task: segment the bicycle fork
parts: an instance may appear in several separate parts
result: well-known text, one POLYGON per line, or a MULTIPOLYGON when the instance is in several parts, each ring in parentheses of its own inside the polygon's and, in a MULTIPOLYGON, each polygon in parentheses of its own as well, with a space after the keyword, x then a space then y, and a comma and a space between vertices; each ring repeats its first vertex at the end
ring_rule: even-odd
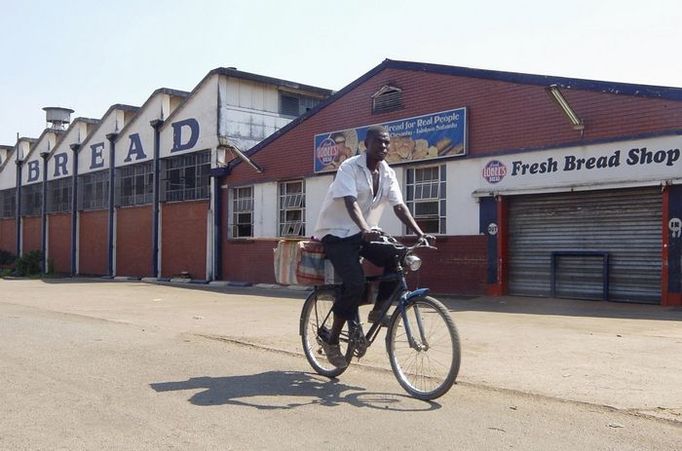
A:
POLYGON ((414 313, 414 317, 416 324, 416 328, 419 333, 419 341, 416 340, 412 328, 411 322, 408 316, 407 307, 408 302, 413 298, 427 295, 429 289, 424 288, 409 292, 407 292, 401 297, 400 306, 400 311, 410 347, 421 352, 429 350, 429 345, 420 310, 417 304, 413 305, 414 313))

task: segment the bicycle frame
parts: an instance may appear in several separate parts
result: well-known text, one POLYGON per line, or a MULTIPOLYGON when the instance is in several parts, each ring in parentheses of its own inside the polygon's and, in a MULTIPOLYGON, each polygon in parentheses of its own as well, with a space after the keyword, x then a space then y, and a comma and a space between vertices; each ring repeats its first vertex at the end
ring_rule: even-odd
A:
MULTIPOLYGON (((365 353, 367 348, 372 345, 382 327, 382 321, 393 303, 397 301, 397 309, 402 317, 409 343, 411 348, 425 350, 429 347, 423 325, 419 314, 415 315, 417 328, 421 342, 417 342, 413 333, 413 326, 407 315, 406 307, 410 300, 416 297, 426 296, 429 292, 429 288, 422 288, 412 291, 408 289, 405 273, 402 266, 399 262, 396 272, 379 276, 370 276, 365 278, 366 282, 373 283, 378 283, 386 281, 397 281, 396 287, 382 307, 380 316, 381 320, 373 323, 365 335, 362 331, 362 326, 357 312, 354 319, 349 322, 349 339, 356 349, 356 354, 359 358, 365 353)), ((315 290, 337 289, 339 285, 324 285, 315 287, 315 290)), ((324 324, 332 313, 331 309, 320 323, 324 324)), ((302 335, 305 325, 301 322, 300 329, 302 335)))

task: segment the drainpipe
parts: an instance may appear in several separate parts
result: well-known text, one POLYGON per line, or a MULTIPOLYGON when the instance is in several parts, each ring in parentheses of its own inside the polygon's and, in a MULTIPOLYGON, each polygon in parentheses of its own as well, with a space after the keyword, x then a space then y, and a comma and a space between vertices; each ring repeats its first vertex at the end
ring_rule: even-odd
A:
POLYGON ((47 274, 47 194, 47 167, 49 155, 49 152, 42 152, 40 155, 43 161, 42 193, 41 214, 41 254, 42 256, 40 266, 40 270, 42 274, 47 274))
POLYGON ((108 194, 109 196, 108 209, 108 276, 114 278, 114 196, 115 152, 115 141, 118 135, 116 132, 105 135, 110 144, 109 165, 109 189, 108 194))
POLYGON ((21 211, 22 185, 21 181, 22 175, 22 170, 23 160, 17 159, 16 162, 17 169, 16 172, 16 204, 15 221, 16 237, 16 256, 20 258, 21 250, 21 228, 21 211))
POLYGON ((213 267, 213 280, 222 280, 222 201, 221 178, 217 176, 213 178, 214 217, 214 244, 214 250, 213 254, 214 258, 213 267))
POLYGON ((160 277, 159 270, 159 243, 160 239, 159 234, 160 206, 160 130, 164 123, 162 119, 157 119, 149 122, 154 129, 154 143, 153 166, 153 207, 152 240, 152 275, 156 278, 160 277))
POLYGON ((78 233, 77 235, 78 219, 78 207, 77 203, 78 197, 78 153, 81 146, 80 144, 71 144, 70 147, 73 153, 72 193, 71 200, 72 204, 71 219, 71 276, 74 277, 77 275, 77 267, 76 263, 77 259, 77 241, 78 233))

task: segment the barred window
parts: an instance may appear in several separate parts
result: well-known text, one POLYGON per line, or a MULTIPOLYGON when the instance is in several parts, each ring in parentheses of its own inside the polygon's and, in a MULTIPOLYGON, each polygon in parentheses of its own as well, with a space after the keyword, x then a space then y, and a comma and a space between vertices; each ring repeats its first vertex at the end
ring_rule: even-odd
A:
POLYGON ((290 181, 288 182, 283 182, 279 184, 279 236, 305 236, 305 186, 303 181, 290 181))
POLYGON ((71 177, 66 177, 47 182, 47 213, 67 212, 71 210, 72 206, 72 189, 73 181, 71 177))
POLYGON ((446 233, 446 165, 417 168, 407 168, 407 188, 406 203, 420 228, 426 233, 446 233))
POLYGON ((243 187, 232 189, 232 216, 231 233, 233 238, 248 237, 253 237, 253 212, 254 204, 253 187, 243 187))
POLYGON ((78 189, 78 206, 79 210, 92 210, 108 208, 109 176, 109 171, 105 170, 84 174, 79 176, 78 189))
POLYGON ((161 197, 162 201, 183 201, 209 198, 210 174, 210 151, 202 151, 169 158, 162 160, 163 166, 162 174, 164 173, 161 197))
POLYGON ((24 216, 29 216, 40 215, 42 212, 42 183, 34 183, 36 184, 26 185, 21 187, 21 214, 24 216))
POLYGON ((154 176, 153 171, 153 161, 140 163, 117 168, 117 173, 115 179, 116 188, 115 195, 115 202, 116 206, 126 206, 147 204, 152 203, 153 199, 154 176))
POLYGON ((16 189, 13 188, 0 191, 0 217, 5 218, 10 218, 15 216, 16 212, 16 189))

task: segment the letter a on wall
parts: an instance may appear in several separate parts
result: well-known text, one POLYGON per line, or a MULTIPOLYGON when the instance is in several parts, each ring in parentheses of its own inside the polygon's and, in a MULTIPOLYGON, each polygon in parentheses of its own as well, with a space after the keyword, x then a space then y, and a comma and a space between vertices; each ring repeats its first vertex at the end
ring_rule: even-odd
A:
POLYGON ((133 160, 133 155, 135 160, 139 160, 144 159, 147 157, 143 150, 143 147, 138 132, 133 134, 129 135, 130 143, 129 150, 124 162, 129 162, 133 160))

